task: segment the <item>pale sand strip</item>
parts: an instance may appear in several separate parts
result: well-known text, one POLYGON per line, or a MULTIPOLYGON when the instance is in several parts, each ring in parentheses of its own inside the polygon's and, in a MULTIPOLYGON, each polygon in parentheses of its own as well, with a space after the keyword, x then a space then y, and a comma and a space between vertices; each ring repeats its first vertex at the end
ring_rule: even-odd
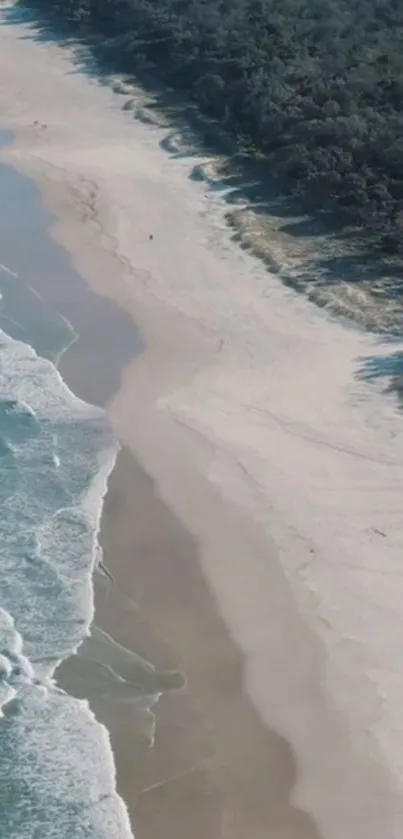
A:
POLYGON ((149 346, 145 357, 127 372, 124 385, 110 410, 119 433, 158 482, 158 491, 198 540, 203 565, 227 625, 245 655, 244 686, 266 723, 282 732, 293 746, 300 771, 293 799, 313 814, 325 837, 349 839, 402 836, 403 828, 400 770, 403 739, 401 708, 403 687, 400 639, 403 634, 401 561, 403 460, 401 427, 392 402, 379 397, 375 388, 353 382, 356 358, 380 351, 368 337, 342 327, 286 292, 249 257, 236 250, 225 231, 220 203, 204 197, 202 187, 188 182, 188 161, 172 163, 157 146, 163 132, 134 123, 121 111, 117 96, 72 71, 69 56, 53 46, 33 44, 19 26, 8 26, 0 30, 0 108, 8 127, 15 129, 18 139, 5 157, 37 179, 61 220, 53 232, 71 251, 78 266, 97 290, 121 302, 143 328, 149 346), (316 640, 298 616, 294 598, 317 634, 316 640), (112 253, 120 254, 120 273, 112 253), (388 781, 386 766, 394 773, 388 781))

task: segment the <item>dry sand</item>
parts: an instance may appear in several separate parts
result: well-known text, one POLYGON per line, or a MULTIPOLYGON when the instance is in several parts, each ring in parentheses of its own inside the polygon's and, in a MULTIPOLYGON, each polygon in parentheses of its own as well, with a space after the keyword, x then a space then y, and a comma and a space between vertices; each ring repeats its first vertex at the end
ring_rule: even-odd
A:
POLYGON ((111 299, 132 316, 143 332, 147 351, 125 370, 122 386, 108 408, 118 434, 139 462, 123 459, 113 476, 104 521, 105 554, 119 584, 110 595, 98 593, 98 613, 103 625, 159 665, 185 671, 188 690, 167 695, 157 707, 155 747, 140 750, 147 723, 129 737, 130 721, 109 708, 100 709, 114 733, 120 789, 135 810, 139 836, 196 835, 289 839, 321 836, 325 839, 400 839, 403 834, 403 740, 402 581, 403 427, 392 398, 382 394, 383 379, 370 383, 355 378, 360 368, 382 371, 383 356, 392 353, 364 334, 335 322, 289 291, 232 243, 224 222, 225 202, 188 178, 195 161, 170 159, 161 146, 167 130, 135 121, 120 96, 75 69, 69 52, 47 42, 36 43, 8 9, 0 34, 0 111, 5 127, 15 130, 15 142, 1 156, 36 179, 58 220, 52 233, 68 248, 78 268, 97 292, 111 299), (138 792, 176 773, 183 777, 143 794, 138 792), (135 608, 122 608, 122 591, 135 608))

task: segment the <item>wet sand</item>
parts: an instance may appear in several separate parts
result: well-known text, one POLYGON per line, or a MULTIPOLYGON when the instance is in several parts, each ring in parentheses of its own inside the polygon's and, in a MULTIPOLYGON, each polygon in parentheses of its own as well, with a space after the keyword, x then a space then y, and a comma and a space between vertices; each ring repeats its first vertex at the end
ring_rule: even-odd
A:
MULTIPOLYGON (((137 837, 169 839, 175 837, 242 838, 246 835, 279 839, 320 839, 312 818, 290 803, 297 777, 296 762, 288 742, 263 724, 244 689, 245 659, 231 638, 201 568, 198 543, 158 495, 158 488, 126 447, 120 453, 110 480, 102 517, 100 537, 107 574, 95 572, 95 625, 157 668, 155 678, 140 669, 135 701, 123 705, 111 689, 105 697, 88 660, 78 655, 65 662, 56 674, 59 685, 72 694, 89 700, 92 709, 109 730, 116 762, 118 790, 127 804, 137 837), (158 704, 149 707, 148 687, 162 691, 158 704)), ((6 265, 13 263, 15 276, 3 275, 3 288, 14 307, 24 306, 38 322, 37 338, 46 324, 46 313, 57 312, 74 327, 78 337, 63 356, 58 367, 71 389, 85 400, 107 407, 121 388, 123 370, 145 348, 131 317, 121 308, 94 293, 74 269, 67 253, 42 233, 53 219, 40 205, 40 197, 32 182, 16 173, 3 171, 3 191, 8 183, 8 227, 2 226, 1 254, 6 265), (17 254, 10 235, 21 235, 19 205, 13 205, 13 195, 25 196, 24 250, 17 254), (25 285, 24 276, 36 294, 25 285)))
MULTIPOLYGON (((110 731, 118 770, 118 788, 128 804, 136 835, 148 839, 182 837, 241 838, 245 836, 296 839, 319 839, 319 834, 310 818, 292 805, 290 800, 296 779, 296 765, 287 741, 264 727, 244 690, 244 664, 242 655, 231 640, 201 571, 196 543, 158 497, 155 485, 124 449, 110 480, 102 521, 102 539, 105 561, 114 578, 114 583, 98 576, 96 590, 96 622, 117 640, 152 662, 160 670, 180 670, 186 675, 187 687, 162 696, 155 709, 155 730, 150 748, 150 716, 132 710, 122 713, 111 704, 93 703, 98 717, 105 721, 110 731)), ((67 681, 71 689, 74 679, 67 681)))
MULTIPOLYGON (((242 839, 247 834, 256 839, 319 839, 320 834, 311 818, 291 802, 298 772, 288 741, 264 726, 244 689, 244 658, 227 631, 201 568, 197 542, 158 495, 158 488, 128 449, 123 448, 110 478, 102 516, 100 540, 108 576, 95 572, 95 624, 156 667, 162 692, 159 703, 150 710, 134 705, 124 708, 110 697, 106 701, 86 681, 86 667, 76 656, 62 665, 57 674, 58 684, 72 694, 89 699, 92 710, 109 729, 117 770, 117 788, 126 802, 137 839, 167 839, 192 836, 196 839, 242 839), (174 689, 185 678, 186 687, 174 689), (172 688, 164 691, 164 680, 172 688)), ((132 321, 121 309, 94 294, 73 270, 52 277, 45 271, 34 282, 46 305, 68 318, 80 337, 61 359, 60 371, 72 390, 83 399, 106 406, 119 389, 125 364, 140 351, 141 339, 132 321)))
POLYGON ((0 67, 8 85, 0 85, 0 104, 16 140, 3 158, 36 180, 57 221, 52 228, 97 296, 70 286, 66 277, 55 277, 40 293, 69 318, 81 337, 62 359, 62 371, 75 393, 107 407, 124 449, 111 479, 102 524, 105 561, 114 580, 97 576, 96 623, 158 668, 155 684, 171 687, 155 707, 155 719, 144 709, 101 700, 77 656, 64 669, 63 681, 72 692, 82 690, 111 731, 120 788, 132 814, 137 836, 208 835, 209 839, 296 839, 321 836, 325 839, 401 839, 402 795, 396 792, 401 710, 395 640, 400 632, 401 486, 400 447, 393 405, 354 381, 356 360, 376 352, 372 339, 332 322, 289 293, 229 239, 222 205, 189 178, 189 160, 173 162, 163 152, 164 131, 135 121, 112 91, 79 73, 67 51, 32 39, 32 31, 13 17, 1 29, 0 67), (129 364, 139 345, 133 323, 142 330, 144 352, 129 364), (187 688, 176 690, 180 672, 187 678, 187 688))

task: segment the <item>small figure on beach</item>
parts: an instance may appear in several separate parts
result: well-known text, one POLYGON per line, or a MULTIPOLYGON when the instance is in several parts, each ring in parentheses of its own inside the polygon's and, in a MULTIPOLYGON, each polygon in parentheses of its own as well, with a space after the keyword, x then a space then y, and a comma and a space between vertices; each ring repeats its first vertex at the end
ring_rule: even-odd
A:
POLYGON ((149 240, 153 240, 154 238, 153 234, 149 234, 149 240))

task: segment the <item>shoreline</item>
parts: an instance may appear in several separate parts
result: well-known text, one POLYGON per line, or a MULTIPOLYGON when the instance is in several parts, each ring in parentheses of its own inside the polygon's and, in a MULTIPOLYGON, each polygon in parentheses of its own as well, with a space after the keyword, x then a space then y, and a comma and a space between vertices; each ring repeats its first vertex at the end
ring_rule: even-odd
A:
MULTIPOLYGON (((250 257, 238 255, 225 243, 214 257, 217 272, 228 260, 230 277, 219 286, 213 282, 213 267, 203 255, 211 231, 192 208, 190 195, 172 169, 173 189, 165 194, 170 162, 162 163, 154 181, 149 170, 143 185, 141 167, 133 173, 127 191, 116 157, 130 147, 129 130, 111 92, 92 88, 87 79, 63 82, 67 59, 57 49, 46 47, 59 74, 49 84, 60 85, 71 108, 68 118, 58 114, 45 139, 32 129, 30 98, 46 110, 47 97, 38 96, 31 86, 24 105, 12 104, 17 141, 6 158, 35 178, 60 220, 52 233, 69 249, 80 271, 98 292, 114 299, 136 319, 147 338, 147 352, 124 372, 122 385, 109 410, 121 441, 140 457, 155 482, 160 502, 165 501, 198 542, 204 577, 208 580, 226 624, 246 659, 241 678, 235 679, 241 697, 253 700, 266 724, 289 739, 298 759, 298 781, 291 800, 315 815, 325 837, 394 837, 392 821, 399 804, 376 750, 371 706, 360 707, 372 694, 362 692, 367 672, 354 672, 363 641, 347 628, 339 640, 336 607, 322 598, 323 615, 315 615, 322 632, 314 635, 306 617, 313 619, 316 602, 315 577, 303 589, 303 570, 314 563, 312 557, 329 546, 333 519, 326 519, 323 533, 316 527, 298 482, 293 496, 285 480, 287 468, 309 477, 308 450, 301 441, 310 432, 315 412, 326 421, 316 432, 323 452, 331 448, 327 435, 330 424, 319 393, 308 409, 303 401, 315 394, 303 363, 312 360, 308 352, 299 366, 294 356, 308 347, 311 329, 324 355, 326 332, 341 336, 343 331, 282 290, 272 287, 270 304, 278 307, 276 324, 258 321, 266 313, 263 277, 250 257), (182 244, 199 269, 204 290, 190 288, 181 274, 181 255, 170 246, 176 212, 182 220, 182 244), (284 442, 279 432, 252 420, 276 408, 279 425, 299 421, 299 441, 284 442), (104 132, 99 149, 93 149, 95 124, 75 127, 72 115, 94 99, 94 115, 104 132), (287 360, 294 308, 296 327, 308 319, 306 334, 295 334, 290 369, 275 366, 279 355, 287 360), (159 221, 156 240, 164 255, 164 264, 149 244, 150 218, 159 221), (269 405, 260 402, 263 372, 271 366, 269 405), (247 265, 256 284, 249 300, 245 300, 243 265, 247 265), (264 468, 259 471, 258 455, 270 477, 277 508, 267 502, 264 468), (281 371, 290 376, 286 386, 296 389, 294 406, 287 402, 287 388, 281 389, 281 371), (296 563, 300 582, 298 606, 289 581, 296 563), (235 314, 244 312, 246 320, 238 322, 225 304, 230 299, 235 314), (129 191, 134 188, 140 193, 137 208, 129 191), (245 406, 235 399, 238 392, 247 394, 245 406), (331 656, 333 637, 342 653, 331 656), (191 218, 196 233, 186 226, 185 213, 191 218), (256 450, 250 450, 250 434, 256 436, 256 450), (303 375, 302 390, 298 392, 298 376, 303 375), (281 444, 281 461, 273 455, 281 444), (362 729, 362 713, 369 715, 362 729), (350 684, 351 696, 342 695, 350 684), (172 259, 175 270, 167 274, 172 259), (124 259, 116 260, 117 248, 124 259)), ((337 409, 352 352, 365 354, 370 345, 366 337, 344 332, 344 344, 332 373, 335 389, 328 410, 337 409)), ((343 458, 344 435, 334 442, 339 446, 340 480, 354 476, 360 487, 368 477, 376 487, 384 473, 369 466, 350 474, 343 458)), ((157 165, 153 136, 141 135, 145 157, 157 165)), ((362 456, 363 463, 376 437, 365 427, 362 456)), ((390 472, 393 450, 381 436, 383 461, 390 472)), ((37 74, 49 70, 43 50, 36 46, 37 74)), ((369 407, 383 416, 373 393, 366 397, 369 407)), ((330 354, 313 371, 325 375, 330 354)), ((392 427, 393 413, 385 398, 384 414, 392 427)), ((173 627, 174 648, 184 633, 173 627)), ((17 47, 9 29, 5 47, 17 47)), ((396 556, 389 546, 388 561, 392 569, 396 556)), ((367 522, 367 509, 353 511, 367 522)), ((346 517, 347 539, 355 534, 346 517)), ((241 837, 248 826, 238 820, 241 837)), ((339 538, 334 550, 346 550, 339 538)), ((362 556, 369 546, 362 536, 362 556)), ((370 671, 377 662, 368 654, 370 671)), ((126 153, 128 172, 133 158, 126 153)), ((186 598, 180 601, 186 618, 186 598)), ((355 397, 366 404, 361 390, 355 397)), ((215 711, 210 697, 209 714, 215 711)), ((375 541, 371 556, 379 550, 375 541)))
MULTIPOLYGON (((104 550, 102 565, 94 567, 93 578, 95 593, 92 625, 110 633, 114 640, 132 650, 136 640, 141 644, 140 655, 157 663, 156 678, 161 687, 161 698, 153 711, 146 693, 138 711, 134 708, 127 712, 110 696, 104 701, 98 697, 85 674, 80 673, 80 652, 63 661, 55 675, 56 683, 72 695, 89 700, 91 709, 109 732, 113 754, 117 759, 117 788, 129 810, 132 822, 139 823, 140 836, 159 836, 154 814, 156 796, 158 821, 163 818, 164 836, 169 822, 174 836, 204 836, 206 829, 221 836, 222 800, 231 812, 231 834, 241 836, 246 829, 259 831, 285 823, 290 834, 306 839, 319 839, 319 835, 307 815, 290 805, 289 797, 297 774, 292 753, 286 741, 263 726, 242 694, 242 656, 229 637, 199 569, 186 582, 187 553, 196 553, 197 549, 179 523, 173 525, 178 546, 182 539, 191 546, 182 559, 180 568, 170 596, 172 600, 167 610, 168 578, 162 588, 163 599, 151 620, 148 607, 140 620, 140 639, 136 638, 131 621, 126 626, 121 614, 129 610, 129 620, 134 612, 126 594, 131 585, 141 585, 137 572, 133 576, 127 563, 107 560, 114 553, 122 531, 134 540, 131 528, 133 512, 129 511, 113 540, 107 535, 113 525, 114 513, 105 516, 105 506, 114 508, 114 495, 130 499, 136 491, 142 496, 141 485, 151 483, 127 450, 122 448, 106 480, 106 488, 101 500, 99 542, 104 550), (169 609, 176 615, 192 592, 193 612, 183 611, 184 634, 197 617, 201 634, 207 633, 207 647, 203 652, 206 701, 210 707, 224 691, 219 727, 222 739, 229 713, 246 716, 245 727, 248 742, 238 746, 237 769, 221 763, 230 738, 229 731, 220 752, 200 708, 200 695, 193 696, 182 688, 175 664, 181 645, 176 632, 176 644, 170 649, 169 643, 161 638, 170 622, 169 609), (143 786, 152 804, 139 805, 144 792, 132 788, 133 773, 127 765, 127 749, 139 751, 134 781, 143 786), (171 795, 164 790, 173 785, 173 800, 178 794, 175 788, 179 782, 179 797, 190 795, 191 807, 182 806, 182 814, 172 813, 171 795), (209 667, 211 627, 214 622, 218 625, 212 641, 220 647, 218 674, 216 652, 212 658, 212 678, 207 678, 205 670, 209 667), (120 477, 122 460, 124 472, 130 462, 137 474, 135 478, 120 477), (267 782, 270 777, 273 798, 267 795, 267 782), (166 615, 159 628, 158 614, 164 610, 166 615), (152 767, 148 758, 151 739, 153 751, 152 767), (167 802, 158 800, 162 788, 167 802), (235 703, 239 706, 237 713, 230 709, 235 703), (116 579, 116 564, 122 579, 116 579), (254 729, 253 749, 249 740, 254 729), (202 609, 199 602, 211 603, 202 609), (122 719, 124 743, 121 735, 122 719)), ((108 301, 101 317, 98 304, 97 319, 82 320, 85 334, 76 333, 76 339, 60 356, 58 370, 63 380, 74 395, 104 408, 114 391, 119 392, 120 372, 125 368, 121 346, 109 346, 114 355, 115 386, 109 375, 98 384, 90 383, 94 348, 99 350, 99 329, 103 316, 108 322, 112 339, 122 331, 122 322, 118 308, 108 301)), ((65 317, 66 278, 52 284, 45 272, 34 284, 44 303, 65 317)), ((153 504, 160 506, 165 523, 174 518, 153 492, 149 491, 140 517, 152 521, 153 533, 148 536, 153 549, 158 518, 152 511, 153 504)), ((87 290, 82 278, 82 289, 76 283, 74 307, 95 305, 96 295, 87 290)), ((70 324, 76 331, 77 321, 69 310, 70 324)), ((196 639, 192 638, 190 654, 195 655, 196 639)), ((196 683, 197 692, 201 690, 200 673, 196 683)), ((200 561, 195 557, 193 564, 197 569, 200 561)), ((134 333, 132 347, 138 341, 134 333)), ((151 611, 156 608, 151 597, 151 611)))
MULTIPOLYGON (((139 639, 132 628, 133 605, 126 593, 132 584, 154 586, 144 566, 143 577, 130 573, 129 562, 108 561, 124 531, 133 540, 131 511, 119 521, 119 533, 108 535, 114 527, 114 496, 130 498, 137 492, 141 501, 143 484, 152 484, 127 449, 122 448, 105 482, 105 490, 100 501, 100 527, 97 539, 103 550, 102 564, 93 568, 94 604, 92 627, 111 634, 113 640, 156 664, 156 680, 160 687, 160 698, 157 703, 144 692, 144 702, 124 708, 114 696, 113 689, 104 701, 85 673, 80 672, 80 650, 62 662, 54 676, 57 685, 73 696, 87 700, 97 720, 107 728, 115 763, 117 788, 134 823, 143 837, 189 836, 222 835, 223 811, 226 819, 225 832, 241 837, 247 829, 256 832, 286 828, 289 836, 305 839, 321 839, 309 816, 291 804, 290 797, 297 773, 292 752, 285 739, 263 726, 242 690, 243 657, 228 634, 202 575, 195 543, 153 492, 148 490, 140 520, 149 518, 153 533, 148 536, 153 550, 159 546, 155 534, 159 517, 163 518, 163 551, 172 538, 180 553, 180 567, 168 597, 169 581, 166 577, 162 590, 163 603, 152 590, 150 603, 139 620, 139 639), (201 635, 207 635, 205 649, 193 636, 187 655, 203 654, 203 669, 197 664, 190 686, 183 688, 176 660, 187 662, 176 628, 173 647, 165 638, 168 625, 182 607, 183 635, 195 620, 201 635), (245 733, 235 748, 231 743, 233 718, 245 733), (137 473, 134 479, 120 474, 129 467, 137 473), (195 554, 190 575, 185 566, 191 553, 195 554), (128 764, 127 754, 137 753, 134 768, 128 764), (210 638, 220 649, 211 656, 210 638), (192 613, 183 604, 192 597, 192 613), (220 711, 211 708, 220 698, 220 711), (105 506, 113 511, 106 516, 105 506), (154 516, 153 505, 160 509, 154 516)), ((134 323, 127 324, 127 339, 112 347, 114 375, 103 372, 101 382, 91 382, 94 353, 99 357, 99 331, 103 321, 108 322, 112 339, 121 334, 125 323, 118 308, 108 301, 103 307, 81 277, 82 288, 75 282, 73 311, 66 307, 66 278, 51 282, 46 272, 35 280, 35 288, 45 305, 67 318, 77 337, 60 355, 57 370, 73 395, 105 408, 118 387, 127 359, 127 346, 138 346, 134 323), (87 314, 95 306, 97 317, 87 314), (85 334, 78 331, 77 317, 85 334)), ((157 574, 164 570, 162 557, 156 556, 157 574)), ((71 288, 75 273, 68 276, 71 288)), ((118 556, 125 552, 118 543, 118 556)))
MULTIPOLYGON (((147 707, 125 712, 116 708, 113 701, 92 700, 96 716, 108 726, 117 767, 117 788, 128 807, 136 837, 202 837, 206 835, 243 837, 247 828, 256 837, 267 830, 286 830, 289 837, 321 839, 309 816, 290 803, 297 772, 292 752, 285 739, 263 726, 242 687, 244 659, 227 632, 205 580, 197 558, 198 546, 157 495, 155 485, 124 448, 110 477, 103 510, 101 537, 105 561, 114 583, 95 575, 95 623, 125 647, 134 650, 156 667, 157 676, 165 680, 182 670, 186 678, 186 687, 163 692, 157 704, 152 707, 153 720, 147 707), (136 557, 134 570, 129 558, 136 557), (234 725, 238 733, 234 743, 234 725)), ((64 668, 64 684, 69 689, 75 684, 74 659, 64 668)))
MULTIPOLYGON (((86 690, 84 681, 77 670, 77 658, 73 656, 62 663, 56 674, 56 683, 68 692, 80 696, 84 682, 84 698, 89 699, 97 719, 108 728, 114 756, 117 760, 117 788, 128 808, 132 822, 139 824, 140 836, 159 836, 159 827, 148 804, 140 808, 139 798, 127 784, 132 778, 125 755, 132 742, 139 751, 135 781, 144 784, 151 800, 153 794, 157 795, 157 821, 161 819, 162 804, 158 801, 159 791, 172 783, 196 779, 196 788, 188 790, 185 785, 179 789, 179 795, 190 795, 192 807, 179 815, 171 813, 172 805, 168 796, 163 824, 164 837, 171 817, 173 836, 204 836, 206 830, 213 831, 213 835, 221 836, 221 796, 227 808, 229 799, 235 820, 230 833, 241 837, 246 829, 252 828, 260 831, 279 821, 299 839, 319 839, 319 834, 306 815, 290 804, 288 798, 296 778, 296 770, 291 750, 285 740, 261 725, 254 711, 240 695, 237 699, 241 711, 253 720, 246 725, 247 739, 256 728, 252 751, 250 743, 242 743, 242 754, 238 758, 238 778, 225 780, 230 767, 208 768, 214 760, 216 748, 211 732, 199 709, 200 697, 191 697, 184 691, 162 692, 162 697, 154 710, 157 732, 162 728, 162 741, 154 750, 157 754, 150 769, 148 759, 150 730, 154 727, 147 704, 129 716, 111 700, 104 702, 86 690), (273 786, 276 803, 267 792, 267 778, 273 786), (243 822, 241 815, 243 806, 248 807, 247 820, 243 822), (172 742, 174 732, 180 732, 179 742, 172 742), (250 803, 259 805, 257 813, 253 814, 250 803), (157 780, 162 766, 167 775, 157 780), (231 790, 236 782, 236 800, 231 790), (245 763, 245 756, 249 753, 249 762, 245 763), (258 790, 261 778, 264 786, 258 790), (123 745, 121 730, 123 716, 123 745)), ((126 624, 123 616, 128 587, 139 582, 137 573, 132 577, 124 563, 109 561, 109 555, 115 553, 114 540, 107 549, 109 524, 105 520, 105 505, 112 505, 110 488, 113 484, 114 494, 122 495, 119 465, 120 461, 134 463, 132 456, 123 447, 107 480, 107 490, 102 503, 100 542, 103 552, 103 564, 108 574, 107 580, 94 569, 94 624, 110 634, 118 642, 156 664, 158 676, 175 672, 177 652, 181 646, 179 636, 173 649, 159 636, 164 635, 171 618, 167 614, 158 633, 158 609, 154 617, 157 630, 151 624, 148 610, 140 621, 140 650, 135 646, 132 626, 126 624), (124 580, 116 582, 116 563, 124 580)), ((104 380, 99 390, 94 382, 88 387, 92 367, 93 345, 99 349, 99 314, 85 325, 86 336, 78 335, 78 339, 63 355, 58 368, 65 382, 76 396, 104 407, 115 390, 119 392, 119 349, 109 347, 114 354, 115 386, 110 378, 106 399, 104 380)), ((226 703, 220 724, 221 729, 236 697, 227 695, 227 680, 232 693, 234 681, 237 691, 242 690, 242 657, 222 626, 214 635, 214 642, 220 644, 220 674, 215 673, 215 681, 207 679, 208 704, 217 699, 224 683, 226 703)), ((56 306, 63 315, 64 281, 52 286, 45 277, 38 287, 45 303, 56 306)), ((179 602, 171 604, 173 615, 183 606, 181 586, 185 589, 187 600, 193 587, 193 610, 200 609, 201 590, 207 585, 197 571, 197 584, 182 583, 176 595, 179 602)), ((109 300, 105 306, 105 318, 109 315, 110 336, 115 337, 123 327, 118 310, 109 300)), ((198 619, 210 639, 212 621, 221 624, 214 602, 205 618, 202 611, 198 619)), ((132 497, 134 492, 140 492, 139 483, 149 483, 150 479, 144 474, 130 482, 123 496, 132 497)), ((149 516, 155 529, 157 521, 149 510, 154 502, 164 507, 152 493, 146 502, 142 518, 149 516)), ((96 300, 95 292, 82 289, 88 307, 96 300)), ((190 615, 184 610, 184 632, 190 628, 190 615)), ((204 668, 208 666, 210 647, 203 652, 204 668)), ((183 580, 187 576, 182 562, 182 568, 175 578, 183 580)), ((167 579, 162 589, 165 602, 167 593, 167 579)), ((196 641, 193 637, 190 650, 193 656, 196 641)), ((75 317, 69 312, 73 327, 77 326, 75 317)), ((134 465, 136 473, 143 472, 138 465, 134 465)), ((168 519, 171 515, 168 510, 162 517, 168 519)), ((79 297, 74 305, 82 305, 79 297)), ((175 529, 182 531, 179 521, 175 529)), ((128 529, 123 520, 123 532, 128 529)), ((213 671, 217 667, 213 656, 213 671)), ((174 800, 177 794, 175 788, 172 794, 174 800)), ((185 541, 193 540, 184 534, 185 541)), ((205 600, 210 597, 206 588, 205 600)), ((199 677, 196 685, 200 691, 199 677)))

